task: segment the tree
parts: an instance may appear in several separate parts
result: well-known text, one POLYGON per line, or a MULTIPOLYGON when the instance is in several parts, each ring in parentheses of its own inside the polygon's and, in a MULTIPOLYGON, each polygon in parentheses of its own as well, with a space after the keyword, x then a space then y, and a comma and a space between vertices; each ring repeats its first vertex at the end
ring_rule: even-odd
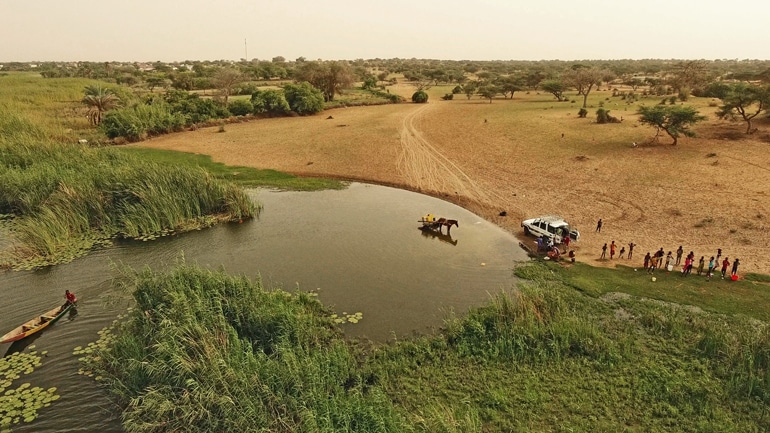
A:
POLYGON ((541 89, 554 95, 560 102, 564 100, 563 93, 565 89, 565 85, 561 80, 555 79, 545 80, 540 83, 540 87, 541 89))
POLYGON ((478 88, 478 82, 474 81, 471 81, 467 83, 462 87, 463 92, 465 93, 468 100, 470 100, 472 96, 476 93, 476 91, 478 88))
POLYGON ((579 95, 583 95, 584 100, 583 104, 583 108, 587 108, 587 98, 594 85, 599 85, 602 79, 608 72, 602 69, 594 68, 579 67, 568 70, 562 74, 562 79, 566 85, 575 87, 579 95))
POLYGON ((491 84, 481 86, 476 93, 489 100, 490 105, 493 99, 499 92, 500 94, 500 89, 496 86, 491 84))
POLYGON ((295 73, 295 79, 298 81, 306 81, 315 87, 321 90, 326 102, 333 101, 336 94, 341 94, 343 88, 347 88, 351 86, 353 81, 353 75, 350 67, 347 63, 338 61, 332 62, 304 62, 295 73))
POLYGON ((655 139, 657 141, 659 135, 661 130, 665 131, 673 140, 672 145, 676 145, 680 134, 692 138, 695 134, 689 129, 689 126, 706 119, 701 115, 695 109, 689 106, 670 106, 656 105, 654 106, 644 106, 639 108, 640 122, 657 128, 655 139))
POLYGON ((735 120, 739 114, 747 124, 746 134, 752 134, 752 120, 763 111, 767 111, 770 101, 770 86, 766 87, 761 87, 744 83, 736 83, 730 87, 722 99, 723 104, 719 109, 717 113, 717 117, 735 120))
POLYGON ((177 72, 171 75, 171 86, 176 89, 184 90, 188 91, 193 90, 193 77, 192 73, 188 72, 177 72))
POLYGON ((314 87, 308 82, 302 82, 297 84, 286 84, 283 89, 287 101, 291 110, 301 115, 314 114, 323 111, 324 105, 324 98, 322 92, 314 87))
POLYGON ((504 97, 510 92, 510 98, 513 99, 514 92, 522 90, 522 79, 517 76, 512 76, 507 76, 499 77, 495 80, 495 84, 498 88, 500 93, 502 93, 504 97))
POLYGON ((88 107, 88 119, 92 125, 98 125, 101 123, 103 113, 120 105, 120 101, 116 94, 110 89, 104 88, 99 85, 86 86, 84 92, 85 94, 81 102, 88 107))
POLYGON ((709 81, 708 63, 704 60, 694 60, 690 61, 682 61, 673 66, 673 76, 670 81, 676 92, 681 93, 689 91, 691 89, 700 87, 709 81))
POLYGON ((240 71, 232 68, 222 68, 216 71, 212 79, 212 82, 223 98, 223 102, 226 107, 228 104, 228 99, 232 92, 232 90, 238 83, 242 82, 244 78, 240 71))
POLYGON ((153 74, 148 76, 144 79, 145 83, 151 93, 155 87, 161 87, 165 89, 169 85, 169 81, 166 77, 165 74, 153 74))

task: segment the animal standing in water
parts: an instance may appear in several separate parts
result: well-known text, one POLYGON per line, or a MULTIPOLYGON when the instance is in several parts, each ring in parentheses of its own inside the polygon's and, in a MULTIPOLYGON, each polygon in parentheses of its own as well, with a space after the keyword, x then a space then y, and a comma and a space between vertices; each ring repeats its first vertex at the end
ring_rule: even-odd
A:
POLYGON ((435 222, 440 223, 438 227, 440 232, 442 231, 442 227, 447 227, 447 233, 449 236, 451 228, 453 225, 459 227, 459 225, 458 221, 453 219, 440 218, 435 222))

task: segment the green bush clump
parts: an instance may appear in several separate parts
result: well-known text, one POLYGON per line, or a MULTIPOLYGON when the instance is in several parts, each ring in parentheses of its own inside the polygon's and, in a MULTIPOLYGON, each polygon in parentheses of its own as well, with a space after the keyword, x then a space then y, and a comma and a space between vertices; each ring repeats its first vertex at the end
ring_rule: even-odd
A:
POLYGON ((324 102, 323 93, 307 82, 303 82, 296 84, 286 84, 283 88, 285 98, 291 110, 301 115, 308 115, 321 112, 324 108, 324 102))
POLYGON ((265 114, 275 116, 280 116, 288 114, 291 110, 291 108, 282 90, 274 90, 269 90, 259 91, 252 93, 251 102, 254 108, 254 114, 265 114))
POLYGON ((237 116, 244 116, 253 112, 253 105, 249 100, 237 99, 231 101, 228 105, 228 109, 231 114, 237 116))
POLYGON ((416 103, 427 103, 428 101, 428 95, 425 91, 419 90, 412 95, 412 101, 416 103))
POLYGON ((226 107, 209 98, 202 98, 197 94, 191 93, 181 90, 173 90, 166 93, 164 100, 168 105, 172 113, 184 116, 186 126, 200 123, 204 123, 212 119, 219 119, 229 117, 231 114, 226 107))
POLYGON ((160 102, 149 104, 141 104, 111 111, 106 113, 99 127, 109 138, 124 137, 130 141, 139 141, 150 136, 182 130, 186 124, 185 117, 179 113, 173 113, 167 104, 160 102))

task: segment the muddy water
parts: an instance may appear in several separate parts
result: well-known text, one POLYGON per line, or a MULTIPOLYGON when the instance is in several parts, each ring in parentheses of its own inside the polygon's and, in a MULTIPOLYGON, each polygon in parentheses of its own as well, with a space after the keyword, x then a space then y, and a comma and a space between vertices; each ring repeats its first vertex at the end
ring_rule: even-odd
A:
POLYGON ((230 224, 147 243, 130 242, 96 252, 70 263, 39 271, 0 274, 0 293, 4 294, 5 306, 0 307, 0 331, 4 332, 61 302, 65 288, 75 292, 80 299, 77 316, 60 321, 33 341, 11 346, 0 346, 3 355, 35 343, 36 349, 49 351, 40 368, 14 383, 30 382, 33 386, 58 387, 61 399, 41 413, 37 421, 13 428, 14 432, 122 431, 108 397, 91 379, 77 374, 80 365, 71 350, 96 339, 98 330, 108 325, 129 306, 128 295, 111 288, 111 263, 162 269, 180 260, 262 280, 265 286, 318 291, 320 300, 340 314, 363 312, 362 322, 343 325, 347 335, 380 341, 417 332, 428 332, 441 324, 448 311, 462 312, 489 299, 489 295, 514 284, 513 266, 527 259, 513 236, 464 209, 434 198, 390 188, 355 183, 344 191, 300 192, 254 191, 255 198, 265 206, 258 220, 230 224), (419 231, 417 220, 426 212, 458 220, 460 225, 451 229, 452 237, 419 231))

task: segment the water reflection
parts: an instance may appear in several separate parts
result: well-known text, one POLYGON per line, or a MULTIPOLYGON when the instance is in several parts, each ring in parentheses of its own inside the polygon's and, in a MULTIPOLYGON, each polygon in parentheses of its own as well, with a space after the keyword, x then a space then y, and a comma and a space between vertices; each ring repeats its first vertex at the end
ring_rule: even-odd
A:
POLYGON ((456 246, 459 240, 454 239, 448 234, 444 234, 440 232, 425 226, 418 227, 418 228, 423 236, 428 238, 437 239, 440 241, 445 242, 454 246, 456 246))

